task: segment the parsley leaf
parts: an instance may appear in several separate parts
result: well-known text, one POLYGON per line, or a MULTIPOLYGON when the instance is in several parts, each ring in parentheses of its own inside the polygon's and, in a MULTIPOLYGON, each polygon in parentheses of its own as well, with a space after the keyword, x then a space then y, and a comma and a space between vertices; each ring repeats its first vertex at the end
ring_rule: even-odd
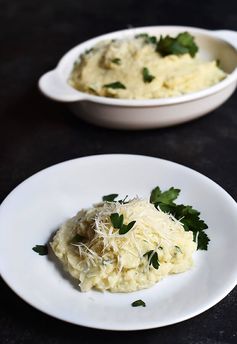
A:
POLYGON ((149 36, 148 39, 148 43, 156 44, 157 42, 157 37, 155 36, 149 36))
POLYGON ((208 249, 208 245, 210 240, 207 235, 204 231, 199 231, 198 234, 198 244, 197 249, 203 250, 207 250, 208 249))
POLYGON ((115 199, 116 198, 118 197, 118 194, 108 194, 110 195, 106 195, 102 197, 102 200, 105 201, 109 202, 113 202, 115 199))
POLYGON ((132 302, 131 306, 134 307, 140 307, 138 306, 146 307, 146 305, 144 301, 140 299, 138 300, 137 300, 133 302, 132 302))
POLYGON ((188 53, 189 54, 193 57, 195 56, 198 50, 198 46, 196 44, 194 40, 194 37, 187 32, 184 32, 179 34, 175 37, 166 36, 164 37, 161 36, 159 41, 158 42, 156 47, 156 51, 160 53, 162 56, 166 56, 171 54, 180 55, 188 53))
POLYGON ((117 81, 112 83, 107 84, 106 83, 103 87, 115 89, 126 89, 126 88, 121 82, 117 81))
POLYGON ((126 234, 134 225, 136 222, 137 221, 130 221, 132 222, 128 223, 128 225, 123 224, 120 229, 119 232, 120 235, 126 234))
POLYGON ((153 203, 156 208, 160 208, 164 212, 171 214, 183 224, 185 231, 193 231, 193 240, 197 242, 197 249, 203 250, 207 250, 208 244, 210 240, 207 235, 204 231, 208 228, 207 224, 200 218, 200 212, 193 208, 192 206, 188 205, 178 204, 174 203, 174 200, 179 196, 180 190, 172 187, 169 190, 162 192, 158 186, 152 190, 150 198, 150 202, 153 203))
POLYGON ((151 191, 150 202, 155 204, 155 203, 159 202, 165 204, 170 204, 172 205, 174 200, 179 196, 180 190, 173 187, 172 186, 169 190, 162 192, 161 191, 159 187, 157 187, 151 191))
POLYGON ((133 227, 136 222, 137 221, 132 221, 126 225, 122 222, 124 221, 124 216, 117 213, 113 213, 110 215, 110 219, 112 224, 115 229, 119 229, 119 234, 121 235, 125 234, 133 227))
POLYGON ((121 229, 121 228, 123 225, 124 216, 122 215, 117 214, 119 213, 113 213, 110 215, 110 219, 112 224, 115 229, 121 229))
POLYGON ((147 43, 156 44, 157 42, 157 37, 155 36, 150 36, 146 33, 143 33, 136 35, 135 38, 143 38, 145 43, 147 43))
POLYGON ((156 253, 154 250, 151 250, 147 252, 142 256, 147 256, 149 263, 149 265, 151 265, 156 269, 158 270, 160 264, 159 263, 157 251, 156 253))
POLYGON ((85 241, 86 239, 87 238, 79 234, 77 234, 72 238, 71 243, 72 244, 73 244, 85 241))
POLYGON ((37 245, 35 246, 31 249, 40 255, 47 255, 48 253, 48 249, 47 245, 37 245))
POLYGON ((147 67, 144 67, 142 70, 143 77, 143 81, 146 83, 149 83, 155 79, 155 76, 151 75, 147 67))
POLYGON ((159 198, 159 197, 161 194, 162 193, 158 185, 157 187, 152 190, 151 192, 150 199, 150 203, 153 203, 154 204, 158 202, 159 198))
POLYGON ((121 64, 121 59, 119 58, 115 58, 110 61, 113 63, 119 65, 121 64))

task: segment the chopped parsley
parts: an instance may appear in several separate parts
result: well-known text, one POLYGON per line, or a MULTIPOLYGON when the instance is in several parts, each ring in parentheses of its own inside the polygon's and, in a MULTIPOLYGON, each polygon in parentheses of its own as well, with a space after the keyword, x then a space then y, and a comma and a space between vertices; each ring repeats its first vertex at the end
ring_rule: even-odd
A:
POLYGON ((200 212, 196 210, 190 205, 177 204, 173 201, 179 196, 180 190, 173 187, 166 191, 162 192, 158 186, 152 190, 150 198, 150 202, 153 203, 156 208, 160 208, 164 212, 171 214, 178 220, 183 224, 185 231, 193 231, 193 240, 197 242, 197 249, 202 250, 207 250, 208 244, 210 240, 205 232, 204 232, 208 227, 204 221, 200 217, 200 212))
POLYGON ((149 83, 155 79, 155 76, 151 75, 148 68, 146 67, 145 66, 142 70, 143 77, 143 81, 146 83, 149 83))
POLYGON ((157 252, 153 250, 151 250, 147 252, 142 256, 147 256, 149 263, 149 265, 151 265, 156 269, 158 270, 159 268, 159 261, 157 252))
POLYGON ((138 306, 146 307, 146 305, 144 301, 140 299, 138 300, 137 300, 133 302, 132 302, 131 306, 134 307, 140 307, 138 306))
POLYGON ((182 252, 179 246, 175 245, 176 252, 182 253, 182 252))
POLYGON ((48 249, 47 245, 37 245, 33 247, 32 250, 40 255, 47 255, 48 253, 48 249))
POLYGON ((110 219, 112 224, 115 229, 119 229, 119 234, 122 235, 127 233, 133 227, 136 222, 137 221, 132 221, 126 225, 123 223, 124 219, 124 216, 122 214, 120 215, 117 213, 113 213, 110 215, 110 219))
POLYGON ((123 224, 119 231, 119 233, 120 235, 125 234, 135 225, 136 221, 131 221, 131 222, 127 224, 128 225, 123 224))
POLYGON ((95 94, 97 93, 96 89, 91 86, 89 86, 88 89, 88 91, 93 92, 91 93, 95 94))
POLYGON ((112 202, 116 200, 114 199, 118 197, 118 194, 108 194, 110 195, 106 195, 102 197, 102 198, 103 201, 112 202))
POLYGON ((160 53, 162 56, 166 56, 172 54, 178 55, 187 54, 187 53, 191 55, 191 58, 195 56, 198 50, 198 46, 196 44, 194 40, 194 37, 187 32, 184 32, 179 34, 175 37, 171 37, 168 35, 164 37, 161 36, 156 46, 156 51, 160 53))
POLYGON ((142 33, 137 35, 136 34, 135 38, 140 38, 144 39, 145 44, 146 43, 155 44, 157 43, 157 37, 155 36, 150 36, 146 33, 142 33))
POLYGON ((117 201, 121 204, 126 204, 130 202, 125 200, 129 197, 128 196, 127 194, 124 199, 119 200, 117 201))
POLYGON ((113 63, 119 65, 121 64, 121 59, 119 58, 115 58, 110 61, 113 63))
POLYGON ((92 48, 86 50, 85 53, 86 55, 92 53, 90 52, 94 51, 94 50, 93 46, 92 48))
POLYGON ((119 81, 118 81, 111 83, 107 84, 106 83, 103 87, 115 89, 126 89, 126 87, 119 81))
POLYGON ((122 227, 124 219, 124 216, 122 215, 117 214, 119 213, 113 213, 110 215, 110 219, 112 224, 115 229, 120 229, 122 227))
POLYGON ((138 34, 134 37, 137 38, 144 38, 145 39, 149 37, 150 36, 146 33, 140 33, 142 34, 138 34))
POLYGON ((71 243, 72 244, 74 244, 85 241, 86 239, 86 237, 79 234, 77 234, 72 238, 71 243))

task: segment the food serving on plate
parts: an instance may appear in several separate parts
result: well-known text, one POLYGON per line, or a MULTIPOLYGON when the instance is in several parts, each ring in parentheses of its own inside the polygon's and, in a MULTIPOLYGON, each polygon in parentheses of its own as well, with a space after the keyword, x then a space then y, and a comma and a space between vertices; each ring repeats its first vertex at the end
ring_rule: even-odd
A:
POLYGON ((112 97, 127 99, 148 99, 174 97, 204 89, 216 84, 226 77, 226 73, 220 69, 218 61, 205 61, 196 56, 198 48, 193 37, 187 32, 183 32, 174 37, 167 36, 163 37, 150 36, 146 33, 137 35, 133 38, 102 41, 80 56, 75 63, 68 82, 73 87, 83 92, 94 94, 99 96, 112 97))
POLYGON ((174 200, 178 197, 180 190, 171 188, 163 193, 157 186, 151 193, 150 201, 138 198, 120 200, 116 201, 117 194, 108 195, 103 197, 103 202, 99 203, 88 209, 83 209, 74 217, 65 222, 57 232, 52 241, 51 246, 55 254, 60 260, 66 270, 76 279, 80 282, 81 291, 87 291, 93 288, 104 291, 108 290, 112 292, 130 292, 150 287, 163 278, 170 274, 183 272, 189 269, 193 264, 192 254, 198 249, 207 249, 209 240, 204 230, 208 227, 200 218, 200 213, 190 206, 174 204, 174 200))

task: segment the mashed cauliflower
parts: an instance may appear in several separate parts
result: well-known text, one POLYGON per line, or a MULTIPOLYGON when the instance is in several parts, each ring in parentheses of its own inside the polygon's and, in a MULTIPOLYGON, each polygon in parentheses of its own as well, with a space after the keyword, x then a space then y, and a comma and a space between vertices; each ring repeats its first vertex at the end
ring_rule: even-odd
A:
POLYGON ((198 249, 193 239, 193 232, 185 231, 182 224, 171 215, 163 212, 147 201, 136 198, 124 204, 117 202, 102 202, 89 209, 79 211, 77 215, 63 224, 54 237, 51 246, 55 254, 60 260, 67 271, 80 282, 81 291, 88 291, 93 288, 103 291, 108 290, 112 292, 130 292, 150 287, 168 275, 183 272, 189 269, 193 265, 192 254, 198 249), (119 234, 119 230, 114 228, 110 216, 114 213, 123 214, 125 224, 136 221, 132 228, 126 234, 119 234), (158 268, 151 263, 154 255, 157 259, 158 268))
POLYGON ((173 54, 162 57, 156 50, 153 44, 147 44, 142 37, 137 38, 122 40, 103 41, 81 56, 75 64, 68 81, 71 86, 81 91, 101 96, 131 99, 141 99, 164 98, 176 96, 198 91, 214 85, 226 77, 226 73, 218 67, 216 61, 203 61, 196 57, 192 57, 188 54, 178 55, 173 54), (152 77, 144 80, 144 68, 152 77))

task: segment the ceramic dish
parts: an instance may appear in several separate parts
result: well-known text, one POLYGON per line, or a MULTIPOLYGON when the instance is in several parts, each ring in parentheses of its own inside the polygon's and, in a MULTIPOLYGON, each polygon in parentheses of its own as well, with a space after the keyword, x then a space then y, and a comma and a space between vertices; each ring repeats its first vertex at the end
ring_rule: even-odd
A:
POLYGON ((76 115, 89 122, 107 127, 125 129, 139 129, 163 127, 177 124, 188 121, 206 114, 219 106, 230 97, 236 88, 237 78, 237 33, 230 31, 212 31, 188 27, 159 26, 155 27, 144 27, 119 31, 94 38, 76 46, 63 56, 55 69, 43 75, 39 81, 39 88, 46 96, 54 100, 66 103, 76 115), (194 36, 199 47, 199 56, 205 60, 220 60, 222 69, 229 74, 227 78, 212 87, 200 91, 177 97, 162 99, 134 100, 109 98, 97 96, 81 92, 69 86, 67 82, 74 63, 80 55, 102 40, 119 39, 133 37, 137 34, 146 32, 151 35, 175 35, 186 30, 194 36))
POLYGON ((53 166, 38 173, 19 185, 6 199, 0 207, 0 271, 4 280, 21 298, 38 309, 54 317, 76 324, 95 328, 115 330, 135 330, 153 328, 173 324, 192 317, 212 307, 230 292, 237 282, 237 263, 236 259, 237 237, 237 204, 220 186, 201 174, 179 164, 151 157, 128 155, 100 155, 72 160, 53 166), (201 211, 201 216, 209 226, 207 233, 211 240, 208 251, 197 251, 194 256, 195 265, 192 269, 184 273, 168 277, 151 288, 131 293, 102 293, 94 291, 82 293, 59 268, 52 255, 40 256, 32 250, 33 246, 47 242, 59 225, 83 207, 89 207, 93 203, 101 200, 102 195, 117 192, 122 197, 126 195, 148 197, 152 188, 158 184, 163 190, 173 186, 181 189, 180 203, 190 204, 201 211), (147 307, 131 308, 131 303, 138 299, 145 300, 147 307))

